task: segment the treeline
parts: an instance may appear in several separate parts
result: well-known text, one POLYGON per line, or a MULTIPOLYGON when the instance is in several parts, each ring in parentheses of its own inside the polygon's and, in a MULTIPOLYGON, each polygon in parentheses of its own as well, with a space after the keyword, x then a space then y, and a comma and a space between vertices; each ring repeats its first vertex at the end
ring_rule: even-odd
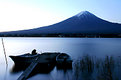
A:
POLYGON ((0 34, 0 37, 82 37, 86 38, 84 37, 91 38, 121 38, 121 34, 75 34, 77 33, 69 34, 63 34, 57 33, 59 34, 0 34))

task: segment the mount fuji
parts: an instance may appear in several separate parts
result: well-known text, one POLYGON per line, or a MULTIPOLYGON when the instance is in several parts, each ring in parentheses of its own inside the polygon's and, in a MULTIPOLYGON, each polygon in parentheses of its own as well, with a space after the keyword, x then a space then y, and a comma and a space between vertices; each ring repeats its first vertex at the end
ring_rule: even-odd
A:
POLYGON ((43 27, 35 28, 33 29, 23 30, 18 31, 4 32, 0 34, 19 34, 17 35, 23 34, 21 35, 27 34, 31 35, 32 34, 121 34, 121 24, 115 23, 110 22, 102 19, 87 11, 83 11, 81 12, 76 15, 72 16, 72 17, 65 20, 61 22, 51 25, 43 27))

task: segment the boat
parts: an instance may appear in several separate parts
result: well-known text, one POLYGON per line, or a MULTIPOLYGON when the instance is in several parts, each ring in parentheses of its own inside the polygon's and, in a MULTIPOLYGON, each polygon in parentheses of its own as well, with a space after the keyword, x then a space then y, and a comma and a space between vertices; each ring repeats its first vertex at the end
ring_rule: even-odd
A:
POLYGON ((33 61, 39 56, 41 55, 39 54, 37 54, 33 55, 29 53, 24 54, 15 56, 9 56, 14 62, 16 64, 29 64, 33 61))
MULTIPOLYGON (((33 54, 28 53, 20 55, 14 56, 9 56, 14 62, 16 65, 20 65, 23 64, 27 65, 30 64, 38 58, 39 56, 43 58, 39 61, 42 62, 43 60, 47 62, 45 63, 55 62, 56 56, 61 53, 57 52, 59 53, 55 52, 44 52, 46 53, 37 54, 31 55, 33 54)), ((43 63, 44 63, 44 62, 43 61, 43 63)))
POLYGON ((20 80, 22 80, 25 78, 25 79, 33 76, 40 73, 48 74, 49 73, 53 70, 56 64, 56 56, 61 53, 52 53, 54 52, 50 53, 46 52, 47 53, 36 54, 32 55, 34 54, 29 54, 29 53, 21 55, 13 56, 9 56, 14 62, 15 63, 12 69, 11 68, 11 73, 15 73, 20 71, 24 71, 22 75, 23 78, 21 79, 21 76, 20 77, 19 76, 20 80), (27 72, 27 76, 26 74, 27 72))
POLYGON ((27 67, 40 56, 41 58, 39 63, 38 61, 38 65, 42 67, 46 67, 46 68, 50 65, 56 65, 57 69, 66 68, 72 68, 72 61, 71 57, 67 54, 66 53, 54 52, 44 52, 46 53, 37 54, 33 54, 35 55, 28 53, 24 54, 15 56, 8 56, 14 61, 15 65, 23 67, 27 67))
POLYGON ((71 57, 67 54, 66 53, 62 53, 58 55, 57 54, 56 61, 56 65, 57 69, 71 69, 72 67, 72 61, 71 57))

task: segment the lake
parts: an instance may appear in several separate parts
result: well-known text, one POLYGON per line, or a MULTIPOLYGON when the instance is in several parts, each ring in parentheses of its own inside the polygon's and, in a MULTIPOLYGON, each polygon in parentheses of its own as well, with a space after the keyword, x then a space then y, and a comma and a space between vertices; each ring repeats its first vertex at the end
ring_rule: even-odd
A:
MULTIPOLYGON (((11 55, 18 55, 26 53, 32 53, 30 52, 34 49, 36 49, 38 53, 47 52, 63 52, 69 54, 72 58, 73 60, 77 60, 77 59, 82 57, 82 56, 87 54, 89 55, 98 57, 103 58, 103 57, 108 55, 111 56, 120 56, 121 54, 121 38, 33 38, 35 37, 27 38, 23 38, 19 37, 17 38, 10 37, 8 38, 3 38, 5 48, 8 62, 8 67, 6 71, 6 66, 4 54, 2 45, 2 41, 0 44, 1 45, 0 48, 0 80, 17 80, 17 78, 21 75, 22 71, 16 72, 17 73, 12 72, 12 69, 14 65, 13 61, 8 57, 11 55)), ((29 78, 28 80, 73 80, 72 75, 73 77, 73 70, 69 70, 65 72, 64 70, 57 70, 56 67, 49 73, 42 73, 36 74, 36 75, 29 78)))

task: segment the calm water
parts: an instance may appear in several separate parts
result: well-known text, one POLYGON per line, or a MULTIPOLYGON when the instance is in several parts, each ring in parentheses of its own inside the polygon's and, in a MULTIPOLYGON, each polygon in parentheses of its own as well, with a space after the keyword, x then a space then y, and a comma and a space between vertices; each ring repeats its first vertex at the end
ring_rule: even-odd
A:
MULTIPOLYGON (((106 55, 118 56, 121 55, 121 38, 2 38, 4 39, 4 43, 7 55, 8 63, 8 68, 6 73, 6 68, 4 55, 3 51, 2 42, 0 44, 1 45, 0 48, 0 80, 5 80, 3 79, 10 80, 15 80, 21 75, 22 71, 14 73, 13 74, 12 70, 14 64, 13 62, 9 57, 9 55, 18 55, 30 52, 34 49, 36 49, 38 53, 45 52, 63 52, 68 54, 73 58, 71 59, 75 60, 86 54, 88 54, 92 56, 103 57, 106 55)), ((62 70, 58 70, 57 71, 56 66, 51 72, 47 74, 45 73, 41 73, 31 77, 27 80, 71 80, 73 75, 73 70, 64 71, 62 70)))

